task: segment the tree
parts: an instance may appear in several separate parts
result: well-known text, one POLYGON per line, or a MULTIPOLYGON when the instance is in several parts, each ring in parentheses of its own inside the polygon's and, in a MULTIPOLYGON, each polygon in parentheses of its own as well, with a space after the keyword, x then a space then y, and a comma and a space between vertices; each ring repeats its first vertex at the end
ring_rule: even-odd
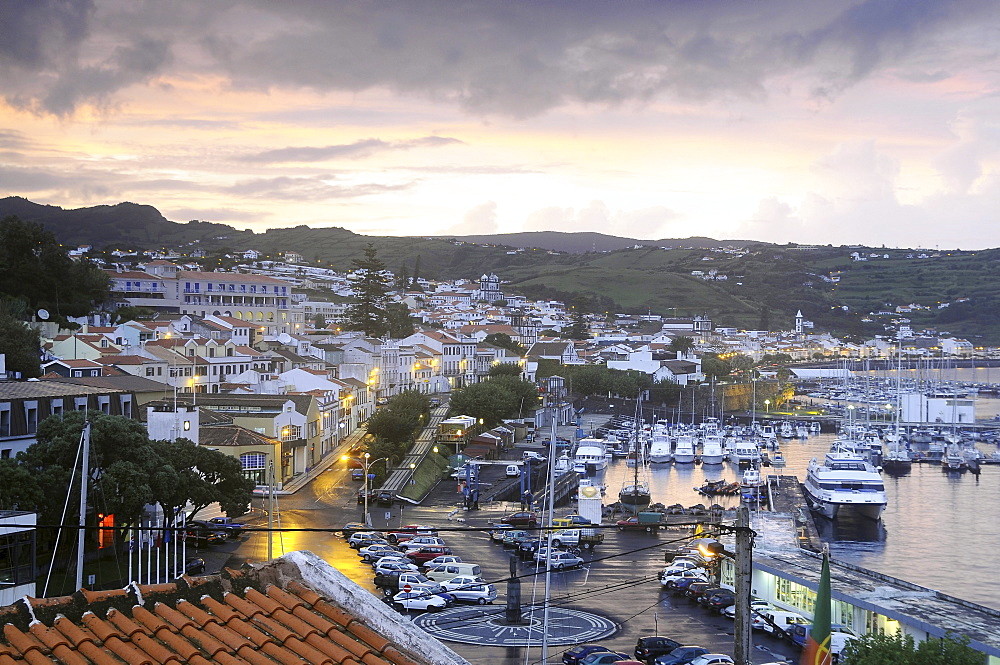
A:
POLYGON ((694 348, 695 342, 693 338, 686 336, 680 336, 673 339, 668 347, 668 350, 678 353, 683 353, 685 354, 689 352, 694 348))
POLYGON ((391 443, 400 443, 409 441, 415 431, 418 420, 418 415, 387 408, 383 408, 376 411, 369 417, 365 424, 367 432, 371 435, 391 443))
POLYGON ((489 368, 488 377, 492 378, 504 376, 509 377, 520 378, 523 372, 522 367, 516 363, 496 363, 489 368))
POLYGON ((956 638, 951 635, 941 638, 931 638, 916 645, 912 636, 903 634, 887 635, 883 632, 865 634, 849 641, 840 655, 839 665, 983 665, 984 655, 968 646, 969 639, 964 636, 956 638))
POLYGON ((494 380, 490 380, 471 385, 454 392, 450 401, 450 410, 452 414, 462 414, 483 420, 485 427, 493 427, 499 423, 505 418, 516 416, 518 412, 519 400, 513 393, 506 389, 494 380))
POLYGON ((586 301, 582 298, 577 298, 571 306, 570 313, 570 325, 563 329, 563 334, 570 339, 579 340, 584 340, 589 338, 589 327, 585 318, 585 311, 586 301))
POLYGON ((6 367, 9 372, 19 373, 22 378, 26 379, 39 377, 41 373, 40 368, 41 344, 38 330, 28 327, 24 322, 4 313, 0 313, 0 354, 4 354, 6 358, 6 367))
POLYGON ((398 339, 406 337, 414 333, 414 329, 413 320, 406 304, 401 302, 395 302, 388 305, 387 310, 388 336, 398 339))
POLYGON ((484 342, 496 347, 505 349, 511 351, 519 356, 523 356, 525 352, 524 348, 505 333, 491 333, 484 338, 484 342))
POLYGON ((707 355, 702 358, 701 368, 704 374, 709 377, 714 377, 718 378, 728 376, 731 371, 731 367, 728 362, 712 355, 707 355))
POLYGON ((0 220, 0 295, 22 299, 32 313, 45 308, 52 320, 65 324, 68 317, 82 316, 91 312, 95 305, 107 300, 110 290, 110 278, 101 270, 87 260, 73 261, 51 232, 47 231, 38 223, 24 222, 13 215, 0 220))
POLYGON ((760 317, 758 327, 761 330, 766 331, 770 330, 770 310, 765 306, 760 309, 760 317))
POLYGON ((322 330, 326 328, 327 324, 325 316, 321 313, 317 313, 314 318, 314 328, 317 330, 322 330))
POLYGON ((752 358, 745 355, 740 354, 727 359, 732 373, 737 373, 741 374, 746 372, 754 366, 754 362, 752 358))
POLYGON ((391 284, 385 264, 377 258, 377 250, 370 242, 364 250, 364 258, 351 261, 356 268, 352 276, 354 297, 353 302, 348 306, 343 325, 346 330, 359 330, 370 336, 383 337, 389 332, 388 293, 391 284))

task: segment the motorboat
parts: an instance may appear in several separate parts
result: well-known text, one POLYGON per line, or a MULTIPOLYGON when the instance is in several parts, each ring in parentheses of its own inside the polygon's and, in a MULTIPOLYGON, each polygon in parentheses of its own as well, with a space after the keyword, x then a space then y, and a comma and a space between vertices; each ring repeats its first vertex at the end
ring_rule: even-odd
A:
POLYGON ((725 455, 722 440, 720 434, 709 434, 704 437, 701 459, 703 464, 710 465, 722 464, 725 455))
POLYGON ((673 453, 673 460, 675 464, 689 464, 694 463, 696 455, 694 437, 689 434, 680 434, 677 438, 673 453))
POLYGON ((745 470, 740 481, 740 492, 742 501, 760 506, 767 503, 767 495, 765 482, 759 470, 756 466, 752 466, 745 470))
POLYGON ((909 450, 897 439, 889 442, 887 446, 887 450, 882 459, 882 466, 883 470, 889 473, 905 473, 911 470, 913 460, 909 450))
POLYGON ((780 432, 780 436, 783 438, 794 438, 795 434, 795 429, 790 421, 785 421, 781 423, 780 432))
POLYGON ((700 487, 693 488, 698 492, 704 495, 710 496, 725 495, 734 495, 740 492, 740 482, 728 482, 724 479, 712 481, 707 481, 700 487))
POLYGON ((760 449, 754 441, 750 440, 738 440, 734 444, 730 458, 742 466, 748 465, 755 465, 759 463, 761 458, 760 449))
POLYGON ((670 463, 673 459, 673 455, 669 435, 661 432, 654 432, 652 436, 648 457, 649 463, 658 464, 670 463))
POLYGON ((571 467, 571 461, 566 453, 562 453, 555 461, 554 470, 557 476, 565 473, 569 471, 571 467))
POLYGON ((584 438, 579 441, 574 459, 574 468, 579 471, 578 467, 582 465, 585 473, 592 475, 606 468, 608 464, 603 439, 589 438, 584 438))
POLYGON ((863 455, 844 449, 834 449, 827 453, 822 462, 814 458, 810 463, 803 486, 808 503, 813 510, 831 519, 836 518, 842 511, 851 510, 861 515, 875 520, 879 519, 887 501, 882 475, 863 455))

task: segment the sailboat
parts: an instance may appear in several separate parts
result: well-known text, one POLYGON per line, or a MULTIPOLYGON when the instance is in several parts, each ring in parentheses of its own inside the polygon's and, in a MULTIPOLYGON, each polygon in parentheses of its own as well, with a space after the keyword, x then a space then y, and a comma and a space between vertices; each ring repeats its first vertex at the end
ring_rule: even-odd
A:
MULTIPOLYGON (((649 506, 651 499, 649 484, 644 480, 640 480, 640 469, 645 469, 645 443, 640 436, 641 428, 637 426, 633 431, 633 441, 632 448, 636 456, 634 464, 630 465, 633 470, 633 476, 630 483, 624 484, 619 494, 619 501, 624 505, 630 507, 633 511, 637 512, 649 506)), ((642 413, 637 405, 637 416, 642 413)))

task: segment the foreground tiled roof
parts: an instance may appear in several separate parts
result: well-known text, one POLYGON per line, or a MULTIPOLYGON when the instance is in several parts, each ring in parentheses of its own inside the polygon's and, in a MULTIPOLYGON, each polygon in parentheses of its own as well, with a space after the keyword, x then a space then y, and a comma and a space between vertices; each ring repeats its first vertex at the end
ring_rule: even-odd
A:
MULTIPOLYGON (((373 623, 322 595, 296 575, 289 579, 288 570, 299 571, 298 567, 265 564, 263 569, 226 570, 212 577, 181 577, 174 582, 154 585, 132 585, 124 589, 108 591, 82 590, 71 596, 45 599, 27 598, 0 610, 3 636, 0 642, 0 665, 64 663, 71 665, 150 665, 171 663, 201 665, 295 665, 308 663, 322 665, 425 665, 439 661, 457 663, 465 661, 439 644, 427 646, 432 655, 421 650, 419 643, 428 637, 411 625, 410 630, 421 634, 410 640, 391 634, 397 629, 407 629, 401 622, 386 634, 372 628, 373 623)), ((383 611, 383 603, 370 603, 376 615, 383 611)))

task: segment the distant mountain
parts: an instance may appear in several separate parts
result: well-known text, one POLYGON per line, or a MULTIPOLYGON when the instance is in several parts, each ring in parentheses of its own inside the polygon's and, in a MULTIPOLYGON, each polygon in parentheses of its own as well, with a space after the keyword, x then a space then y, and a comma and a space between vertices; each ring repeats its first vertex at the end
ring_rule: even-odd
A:
POLYGON ((709 238, 699 237, 678 239, 645 240, 615 236, 593 232, 571 232, 542 231, 487 235, 456 236, 455 239, 467 242, 502 245, 514 248, 540 248, 555 251, 579 254, 590 252, 605 252, 642 246, 676 248, 706 248, 717 247, 724 243, 745 241, 720 241, 709 238))
POLYGON ((307 264, 348 271, 370 243, 392 272, 434 279, 476 279, 484 273, 496 273, 504 281, 504 291, 577 304, 590 312, 649 312, 681 316, 707 314, 717 325, 755 329, 789 329, 798 309, 817 329, 855 336, 890 335, 897 325, 948 332, 981 344, 1000 344, 1000 250, 925 252, 918 250, 870 250, 860 246, 805 246, 704 238, 640 240, 597 233, 546 232, 455 237, 399 237, 365 236, 340 228, 275 228, 259 234, 201 220, 182 223, 166 220, 155 207, 132 203, 72 209, 37 204, 20 197, 0 198, 0 218, 12 215, 45 225, 65 246, 90 245, 97 251, 112 249, 172 249, 184 254, 194 249, 222 253, 255 249, 270 257, 292 250, 302 255, 307 264))
POLYGON ((104 205, 67 210, 57 206, 37 204, 21 197, 0 198, 0 218, 14 214, 24 221, 38 222, 56 235, 60 242, 67 246, 90 245, 96 248, 146 248, 180 245, 197 240, 213 239, 222 236, 234 237, 247 234, 226 225, 197 221, 180 224, 168 220, 153 206, 124 202, 112 206, 104 205))

